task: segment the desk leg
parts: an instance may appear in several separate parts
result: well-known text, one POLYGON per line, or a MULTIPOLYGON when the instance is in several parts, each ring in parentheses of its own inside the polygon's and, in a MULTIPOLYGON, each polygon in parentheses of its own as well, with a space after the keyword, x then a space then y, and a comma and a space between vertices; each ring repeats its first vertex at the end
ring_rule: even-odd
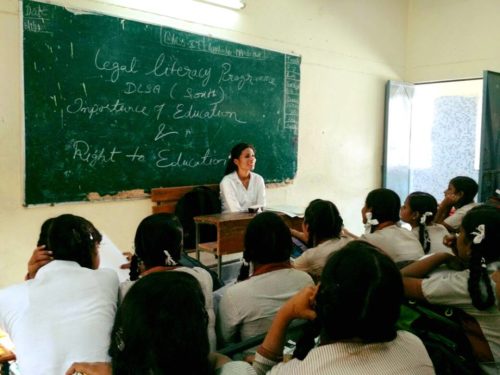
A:
POLYGON ((196 258, 199 262, 200 260, 200 251, 199 247, 200 239, 200 234, 199 223, 195 222, 195 242, 196 254, 196 258))
POLYGON ((217 272, 220 279, 222 278, 222 255, 218 255, 217 272))

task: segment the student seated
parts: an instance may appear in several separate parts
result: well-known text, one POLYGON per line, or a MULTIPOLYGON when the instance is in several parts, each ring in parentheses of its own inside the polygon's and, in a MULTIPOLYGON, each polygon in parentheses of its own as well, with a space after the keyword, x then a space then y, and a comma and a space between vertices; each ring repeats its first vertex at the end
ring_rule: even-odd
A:
POLYGON ((408 297, 426 301, 433 304, 446 305, 457 307, 467 314, 474 324, 467 323, 465 332, 469 338, 474 338, 471 342, 475 355, 484 371, 489 374, 498 374, 500 370, 500 312, 497 307, 498 301, 495 292, 495 283, 493 279, 493 274, 500 264, 500 211, 494 207, 482 205, 472 209, 464 216, 456 242, 457 257, 446 253, 437 253, 417 262, 411 264, 401 270, 404 277, 405 292, 408 297), (453 265, 453 270, 430 273, 435 269, 443 264, 453 265), (466 267, 462 270, 456 266, 462 264, 466 267))
POLYGON ((133 284, 139 278, 152 273, 166 271, 177 271, 191 274, 199 281, 205 297, 206 308, 208 315, 208 331, 211 348, 215 349, 216 344, 215 325, 215 314, 213 308, 213 288, 212 279, 209 273, 205 269, 198 267, 185 267, 179 264, 182 251, 182 246, 183 232, 181 224, 175 215, 167 213, 157 213, 149 216, 142 220, 137 229, 134 241, 135 249, 135 254, 132 256, 130 268, 130 281, 123 282, 120 286, 120 301, 125 295, 133 284))
POLYGON ((111 336, 111 344, 109 348, 112 363, 75 363, 67 369, 66 374, 84 373, 88 375, 106 375, 117 374, 124 375, 155 374, 188 375, 221 375, 246 374, 250 375, 254 373, 250 365, 244 362, 231 362, 229 358, 216 353, 210 353, 209 339, 207 335, 208 316, 205 307, 205 297, 196 278, 184 272, 157 272, 144 277, 133 285, 118 309, 111 336))
POLYGON ((416 237, 409 230, 399 227, 397 224, 399 220, 400 200, 399 196, 393 191, 389 189, 381 188, 373 190, 367 195, 362 212, 363 221, 366 231, 360 238, 383 250, 395 263, 403 263, 418 259, 424 255, 422 247, 416 237))
POLYGON ((406 199, 400 210, 400 216, 401 220, 411 225, 412 231, 418 239, 423 249, 425 254, 440 252, 447 252, 451 253, 451 249, 444 244, 443 240, 449 233, 447 229, 441 224, 435 224, 433 220, 437 212, 438 205, 436 199, 430 194, 423 192, 412 192, 406 199))
POLYGON ((44 265, 35 272, 32 279, 20 284, 8 287, 0 291, 0 328, 9 334, 15 345, 15 350, 20 371, 23 375, 62 374, 74 360, 97 361, 107 361, 111 330, 115 314, 118 291, 118 278, 114 270, 104 269, 97 270, 99 263, 98 247, 102 236, 91 223, 82 217, 66 214, 55 218, 50 222, 47 237, 53 260, 44 265))
POLYGON ((305 288, 292 298, 280 309, 255 357, 254 367, 258 374, 280 374, 293 375, 310 374, 319 375, 346 374, 434 374, 433 365, 423 344, 418 337, 406 331, 397 331, 396 326, 403 297, 403 287, 400 273, 392 260, 372 245, 363 241, 352 241, 343 248, 333 253, 326 263, 318 286, 305 288), (307 354, 300 355, 303 359, 295 358, 285 363, 280 363, 282 358, 284 334, 288 325, 295 319, 307 319, 315 321, 309 328, 314 328, 316 334, 307 333, 312 338, 319 334, 319 346, 313 348, 314 340, 305 343, 308 348, 299 348, 307 354))
POLYGON ((266 205, 265 186, 263 178, 259 175, 253 172, 256 163, 255 150, 252 145, 245 143, 239 143, 232 148, 231 153, 226 165, 224 176, 220 184, 220 193, 223 213, 228 212, 246 212, 250 206, 255 206, 263 207, 266 205))
POLYGON ((305 211, 303 225, 303 237, 309 249, 293 261, 294 268, 307 272, 316 280, 318 280, 328 257, 331 253, 341 248, 348 243, 351 239, 341 235, 342 229, 343 221, 337 208, 332 202, 326 200, 316 199, 309 204, 305 211))
POLYGON ((476 206, 474 199, 478 191, 478 185, 472 178, 465 176, 458 176, 451 179, 447 188, 444 192, 445 197, 439 206, 435 221, 437 223, 443 224, 450 232, 458 232, 461 222, 467 211, 476 206))
POLYGON ((314 285, 313 280, 307 273, 293 268, 290 263, 290 256, 292 245, 290 230, 279 216, 271 212, 265 212, 257 215, 250 222, 245 233, 243 258, 245 262, 241 268, 237 283, 227 288, 220 301, 218 312, 218 338, 225 344, 238 342, 263 333, 268 329, 277 311, 285 301, 306 285, 314 285))

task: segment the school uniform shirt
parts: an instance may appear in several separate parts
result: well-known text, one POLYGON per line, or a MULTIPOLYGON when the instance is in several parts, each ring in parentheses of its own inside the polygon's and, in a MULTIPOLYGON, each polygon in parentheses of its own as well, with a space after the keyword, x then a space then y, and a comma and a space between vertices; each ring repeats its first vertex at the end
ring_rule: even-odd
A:
MULTIPOLYGON (((431 243, 429 254, 434 253, 441 252, 445 252, 453 254, 452 250, 448 247, 443 244, 443 238, 447 235, 449 235, 449 231, 443 225, 439 224, 434 224, 426 227, 428 232, 431 243)), ((417 239, 419 239, 419 227, 416 227, 411 230, 417 239)))
MULTIPOLYGON (((473 305, 468 289, 469 270, 459 271, 441 271, 430 274, 430 277, 422 281, 422 291, 425 298, 429 303, 434 304, 453 306, 461 309, 475 319, 479 325, 483 334, 488 342, 490 348, 496 363, 481 363, 481 368, 489 374, 500 374, 500 312, 498 309, 498 301, 491 307, 482 311, 476 309, 473 305)), ((495 282, 491 280, 493 291, 495 294, 495 282)))
MULTIPOLYGON (((177 267, 171 271, 175 271, 188 273, 197 279, 200 285, 205 298, 205 308, 207 312, 209 320, 207 330, 211 350, 215 351, 216 347, 215 316, 213 302, 213 285, 212 278, 209 272, 200 267, 177 267)), ((121 283, 119 288, 120 290, 120 303, 133 285, 136 282, 128 280, 121 283)), ((160 271, 163 272, 171 272, 169 271, 160 271)))
POLYGON ((425 254, 420 243, 411 231, 397 226, 398 225, 391 225, 389 226, 371 233, 363 234, 360 238, 383 250, 395 263, 404 261, 417 260, 425 254))
POLYGON ((371 374, 398 375, 402 374, 423 375, 431 375, 435 373, 431 360, 421 340, 410 332, 398 331, 396 338, 389 342, 364 344, 352 342, 338 342, 317 347, 311 350, 303 360, 293 359, 285 363, 278 363, 264 357, 257 352, 253 366, 258 375, 301 375, 305 374, 322 375, 348 375, 371 374))
POLYGON ((64 374, 73 362, 109 362, 108 350, 110 343, 110 335, 115 316, 119 282, 116 274, 113 270, 105 269, 93 270, 81 267, 77 262, 54 260, 39 269, 34 279, 0 290, 0 327, 8 333, 14 343, 17 361, 21 375, 64 374))
POLYGON ((319 279, 320 276, 328 258, 332 253, 340 249, 353 239, 346 237, 340 237, 327 240, 315 247, 307 250, 294 260, 293 264, 294 268, 304 271, 312 275, 314 279, 319 279))
POLYGON ((248 363, 243 361, 232 361, 226 363, 215 371, 215 375, 256 375, 256 373, 252 366, 248 363))
POLYGON ((218 324, 218 336, 225 344, 238 342, 266 332, 280 307, 291 297, 304 287, 315 284, 310 275, 302 271, 290 268, 273 271, 258 275, 237 283, 227 288, 219 303, 217 320, 218 324))
POLYGON ((236 171, 225 176, 220 183, 220 194, 222 206, 222 212, 246 212, 250 206, 258 205, 262 207, 266 206, 265 185, 263 178, 256 173, 250 172, 250 179, 248 188, 245 187, 239 178, 236 171))
POLYGON ((445 223, 455 231, 458 231, 462 222, 463 218, 468 211, 478 205, 477 203, 473 202, 470 203, 459 208, 450 216, 445 219, 444 222, 445 223))

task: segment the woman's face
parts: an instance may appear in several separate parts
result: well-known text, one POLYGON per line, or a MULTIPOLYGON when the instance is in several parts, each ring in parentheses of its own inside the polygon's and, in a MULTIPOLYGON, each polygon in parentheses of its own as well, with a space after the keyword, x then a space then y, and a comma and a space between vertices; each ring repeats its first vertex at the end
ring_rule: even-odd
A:
POLYGON ((414 214, 410 207, 408 198, 407 197, 403 205, 401 206, 400 211, 400 219, 405 222, 411 224, 416 220, 417 215, 414 214))
POLYGON ((254 151, 252 148, 248 147, 242 151, 238 159, 234 159, 234 162, 238 168, 239 171, 245 171, 245 172, 254 170, 256 162, 256 159, 254 151))

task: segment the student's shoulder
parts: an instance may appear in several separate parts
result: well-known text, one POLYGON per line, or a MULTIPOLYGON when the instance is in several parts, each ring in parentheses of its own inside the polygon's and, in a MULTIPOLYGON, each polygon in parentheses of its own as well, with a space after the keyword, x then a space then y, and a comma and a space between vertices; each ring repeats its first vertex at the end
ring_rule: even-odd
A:
POLYGON ((175 269, 175 271, 187 273, 191 275, 197 279, 201 284, 208 285, 212 286, 212 278, 209 272, 203 268, 195 266, 196 267, 183 267, 185 266, 175 269))
POLYGON ((100 279, 100 282, 106 283, 110 285, 118 287, 119 283, 119 279, 117 274, 115 270, 110 269, 106 268, 99 268, 101 269, 94 270, 95 274, 95 277, 100 279))

